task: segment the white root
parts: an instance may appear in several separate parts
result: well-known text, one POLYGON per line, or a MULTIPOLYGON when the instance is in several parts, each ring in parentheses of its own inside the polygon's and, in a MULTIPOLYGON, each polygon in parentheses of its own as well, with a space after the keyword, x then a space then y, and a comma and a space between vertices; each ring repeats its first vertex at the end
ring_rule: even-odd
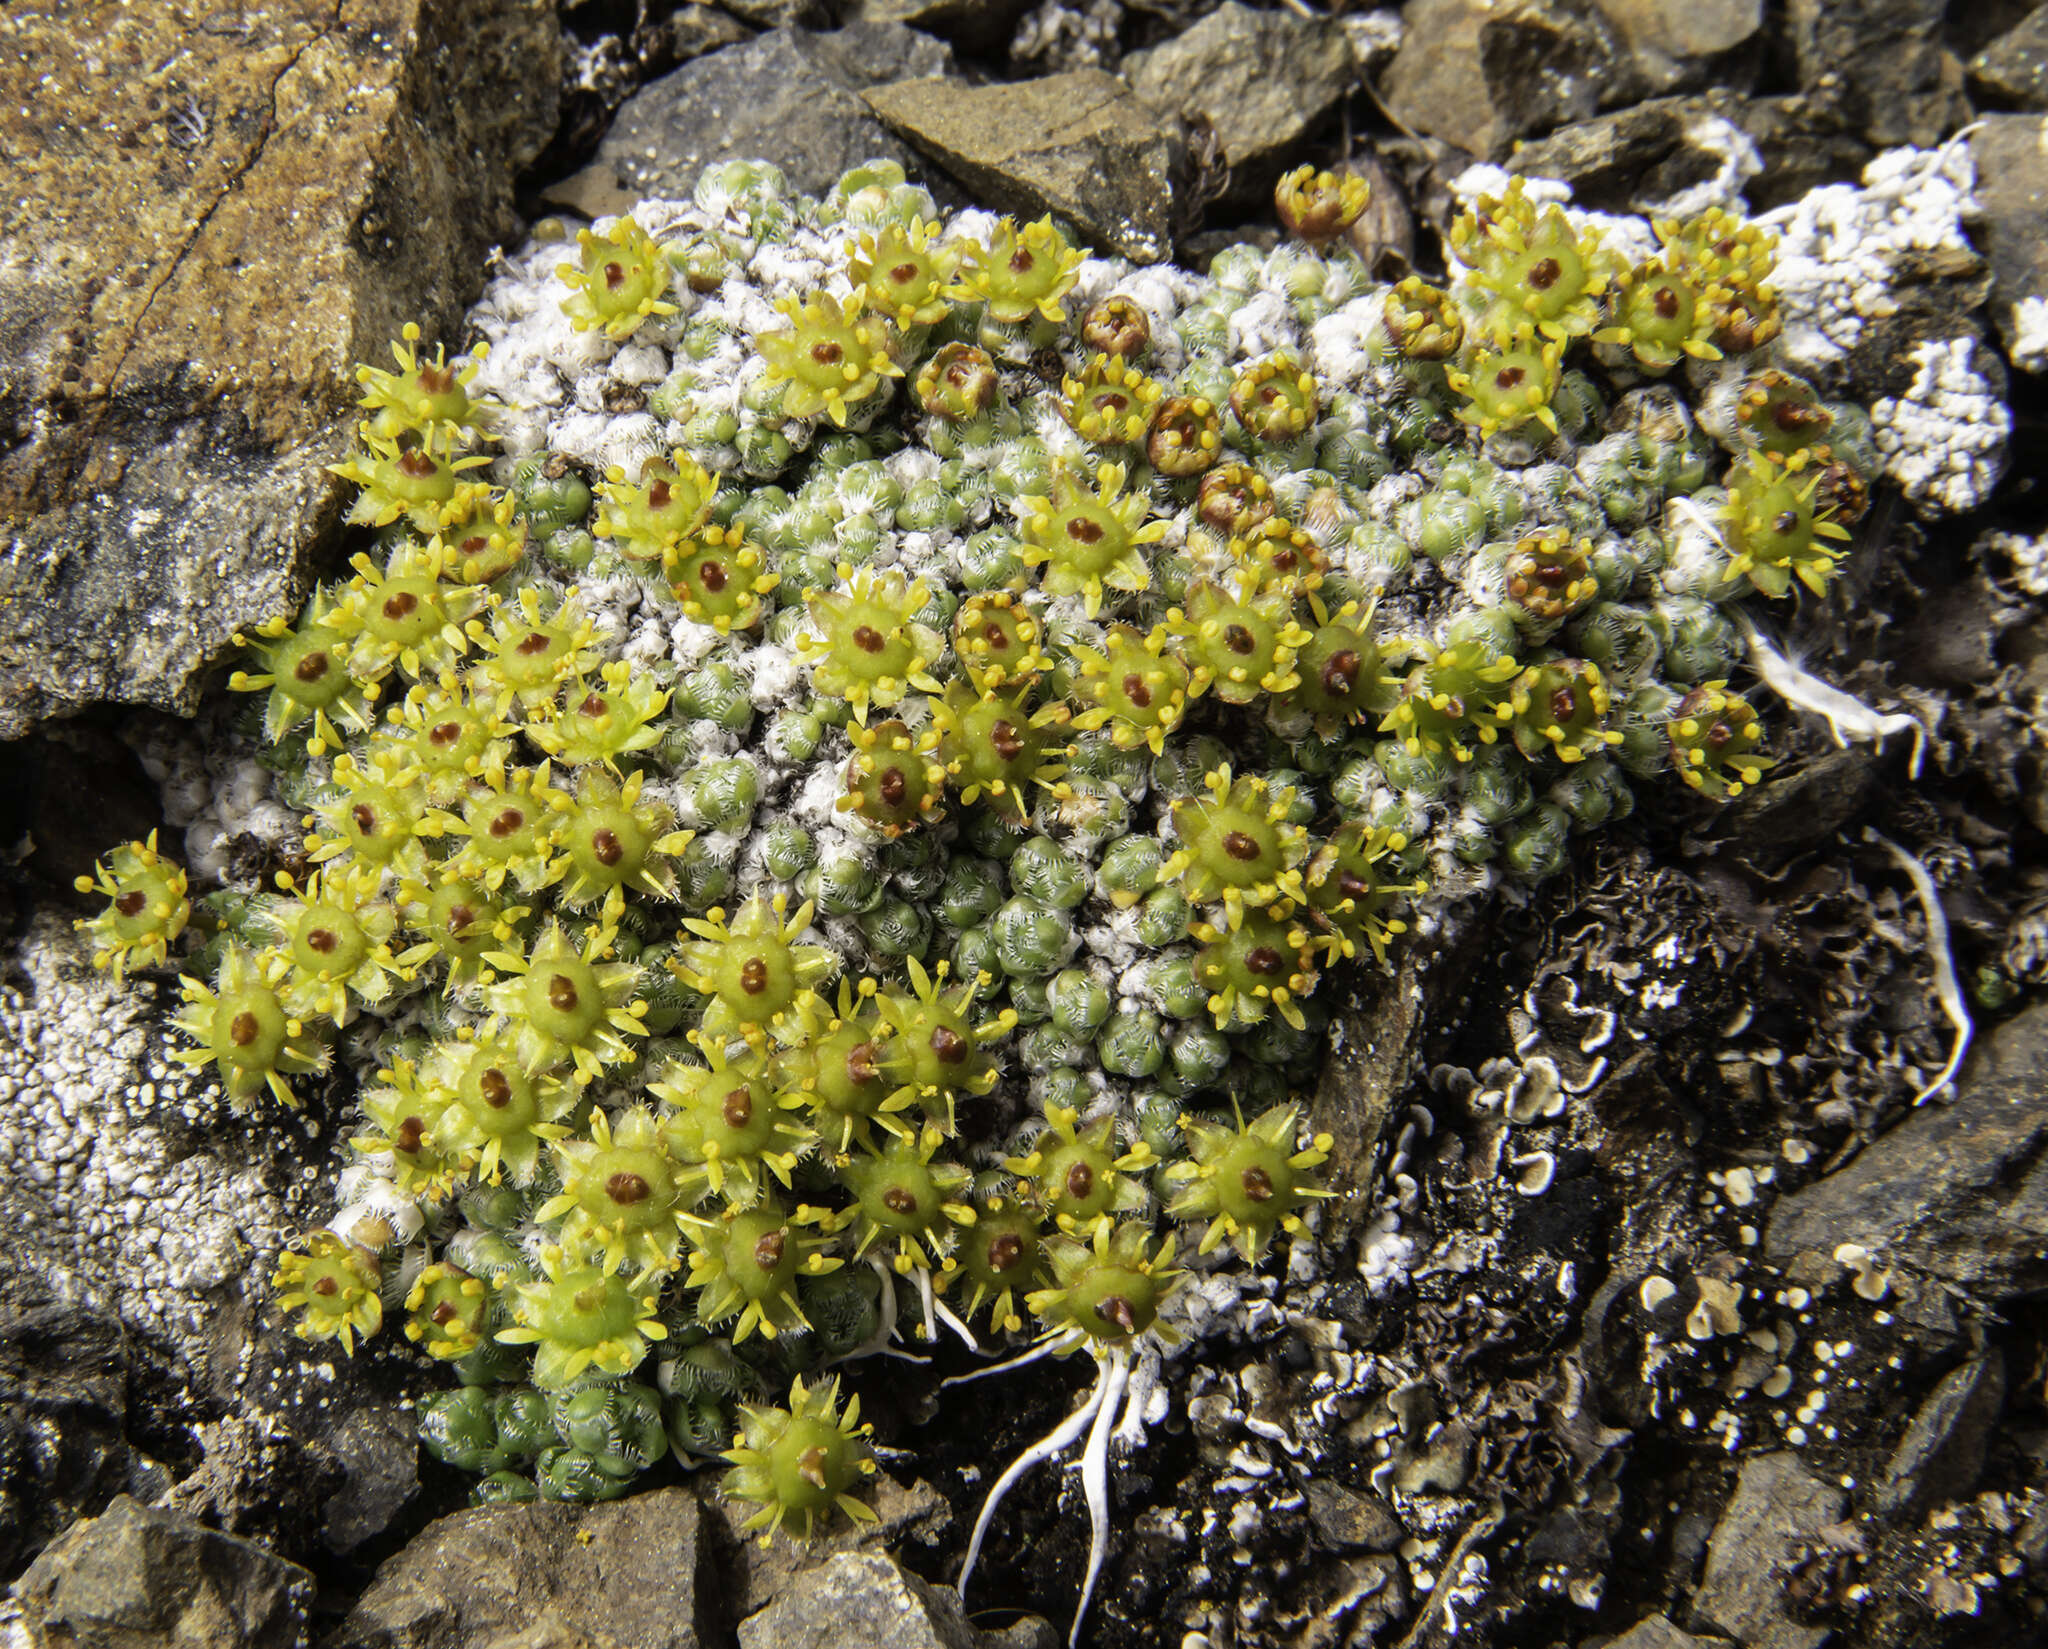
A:
POLYGON ((1088 1563, 1068 1641, 1069 1649, 1075 1649, 1107 1549, 1110 1522, 1107 1474, 1112 1427, 1130 1371, 1129 1349, 1119 1345, 1111 1352, 1098 1385, 1097 1411, 1081 1461, 1083 1490, 1090 1517, 1091 1533, 1088 1563))
POLYGON ((1922 1088, 1912 1101, 1916 1108, 1946 1088, 1960 1068, 1973 1034, 1973 1023, 1968 1012, 1954 964, 1949 928, 1936 884, 1922 861, 1871 827, 1864 828, 1864 838, 1885 848, 1912 882, 1922 908, 1935 967, 1937 999, 1955 1032, 1949 1059, 1933 1081, 1922 1088))
POLYGON ((1083 1405, 1050 1432, 1019 1455, 991 1487, 971 1536, 969 1547, 955 1587, 964 1600, 965 1586, 970 1578, 988 1528, 1002 1500, 1029 1469, 1041 1461, 1063 1453, 1086 1428, 1103 1407, 1110 1387, 1110 1365, 1105 1361, 1098 1380, 1083 1405))

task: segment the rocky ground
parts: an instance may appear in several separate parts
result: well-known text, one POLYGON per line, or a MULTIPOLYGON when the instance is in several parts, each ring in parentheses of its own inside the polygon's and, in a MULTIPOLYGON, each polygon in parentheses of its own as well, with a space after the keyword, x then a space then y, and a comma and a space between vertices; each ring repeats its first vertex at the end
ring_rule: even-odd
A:
POLYGON ((1772 778, 1735 806, 1642 809, 1532 895, 1494 901, 1354 989, 1314 1107, 1340 1142, 1322 1239, 1213 1302, 1214 1333, 1164 1370, 1154 1426, 1112 1473, 1117 1533, 1087 1641, 1106 1646, 1413 1645, 1939 1649, 2042 1641, 2048 1601, 2048 783, 2048 569, 2040 545, 2048 295, 2048 6, 2009 0, 1439 0, 1341 10, 1181 0, 729 0, 725 5, 367 2, 0 18, 0 141, 20 172, 0 210, 0 500, 12 527, 0 574, 0 910, 7 924, 0 1046, 0 1561, 15 1580, 5 1643, 447 1649, 1048 1643, 1071 1609, 1088 1540, 1078 1483, 1042 1469, 999 1517, 965 1615, 948 1591, 989 1476, 1078 1399, 1079 1368, 942 1392, 957 1358, 858 1381, 886 1452, 878 1529, 800 1549, 743 1547, 701 1474, 604 1506, 462 1511, 467 1484, 416 1449, 411 1356, 310 1357, 284 1336, 264 1283, 278 1243, 328 1212, 346 1093, 317 1094, 293 1124, 251 1130, 168 1053, 165 980, 119 991, 84 965, 68 884, 110 840, 195 830, 232 855, 207 762, 227 637, 290 602, 349 549, 328 464, 346 447, 353 368, 409 317, 451 328, 522 219, 613 212, 722 158, 765 155, 813 190, 858 158, 893 154, 944 198, 1062 214, 1126 257, 1199 259, 1228 240, 1271 235, 1269 184, 1286 164, 1348 160, 1377 179, 1360 245, 1387 271, 1437 267, 1451 179, 1478 157, 1568 181, 1586 205, 1639 210, 1735 172, 1756 210, 1856 176, 1888 147, 1966 145, 1978 182, 1969 243, 1918 252, 1851 354, 1859 394, 1906 393, 1921 337, 1973 333, 2011 368, 2005 478, 1936 519, 1890 490, 1864 525, 1849 598, 1806 605, 1794 642, 1814 669, 1936 727, 1924 770, 1782 717, 1772 778), (1952 1090, 1916 1104, 1949 1053, 1952 1006, 1974 1022, 1974 1046, 1952 1090))

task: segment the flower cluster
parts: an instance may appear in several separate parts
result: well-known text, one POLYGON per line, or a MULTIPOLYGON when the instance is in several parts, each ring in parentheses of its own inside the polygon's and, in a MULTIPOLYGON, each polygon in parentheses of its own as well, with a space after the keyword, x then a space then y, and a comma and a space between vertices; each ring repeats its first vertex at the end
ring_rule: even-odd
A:
MULTIPOLYGON (((306 875, 201 901, 183 1030, 240 1104, 343 1060, 362 1112, 341 1214, 279 1262, 278 1289, 306 1335, 354 1345, 387 1320, 461 1382, 422 1408, 429 1444, 482 1475, 481 1498, 608 1497, 664 1455, 726 1456, 764 1531, 831 1514, 872 1463, 825 1367, 886 1345, 897 1322, 1115 1355, 1168 1328, 1179 1265, 1250 1264, 1312 1216, 1327 1139, 1305 1137, 1292 1093, 1317 1067, 1335 974, 1496 877, 1539 878, 1662 775, 1722 799, 1762 773, 1756 713, 1726 686, 1742 647, 1731 604, 1827 584, 1873 471, 1867 418, 1771 365, 1770 239, 1723 215, 1659 226, 1642 256, 1516 186, 1459 219, 1449 283, 1377 287, 1340 233, 1366 204, 1358 181, 1295 173, 1280 186, 1289 244, 1222 252, 1207 276, 1085 258, 1055 224, 955 214, 879 162, 811 201, 760 164, 715 167, 696 194, 513 260, 476 316, 491 352, 426 360, 409 328, 392 373, 366 369, 361 448, 339 468, 377 545, 298 617, 248 638, 249 738, 305 826, 306 875)), ((143 846, 115 854, 95 935, 118 966, 162 961, 184 922, 183 878, 143 846)))

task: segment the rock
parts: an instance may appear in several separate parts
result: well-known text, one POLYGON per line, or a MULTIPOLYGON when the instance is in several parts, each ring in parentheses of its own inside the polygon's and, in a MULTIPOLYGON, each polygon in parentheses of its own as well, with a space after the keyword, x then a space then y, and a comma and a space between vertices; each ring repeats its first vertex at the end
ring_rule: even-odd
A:
MULTIPOLYGON (((1754 39, 1763 25, 1764 0, 1594 0, 1595 7, 1611 22, 1634 53, 1637 69, 1649 87, 1661 91, 1703 80, 1712 60, 1733 52, 1754 39)), ((1717 77, 1724 86, 1732 78, 1753 80, 1756 70, 1755 53, 1721 66, 1723 72, 1717 77)))
POLYGON ((758 29, 771 30, 823 24, 829 20, 829 8, 820 0, 718 0, 722 9, 758 29))
POLYGON ((1339 172, 1364 178, 1372 193, 1366 209, 1345 234, 1349 244, 1376 278, 1392 283, 1413 272, 1416 249, 1415 217, 1404 185, 1392 167, 1374 153, 1365 150, 1343 165, 1339 172))
POLYGON ((390 1404, 351 1406, 321 1440, 338 1460, 345 1474, 341 1487, 324 1502, 321 1533, 324 1544, 335 1553, 349 1553, 384 1531, 419 1489, 417 1416, 390 1404))
POLYGON ((226 1649, 285 1649, 305 1643, 306 1611, 313 1593, 313 1576, 258 1545, 209 1529, 175 1514, 147 1508, 123 1494, 102 1516, 76 1524, 45 1551, 13 1587, 29 1649, 226 1649))
POLYGON ((1922 1402, 1892 1455, 1876 1493, 1878 1509, 1901 1520, 1913 1519, 1933 1504, 1965 1498, 1974 1487, 1983 1467, 1988 1436, 2003 1407, 2006 1385, 2003 1356, 1994 1348, 1951 1371, 1922 1402))
POLYGON ((1575 202, 1602 210, 1667 215, 1692 209, 1683 199, 1688 193, 1732 198, 1748 175, 1760 169, 1760 161, 1742 128, 1724 112, 1722 98, 1660 98, 1565 127, 1545 138, 1516 146, 1511 160, 1516 171, 1560 180, 1572 184, 1575 202))
POLYGON ((739 1624, 739 1649, 849 1649, 853 1646, 886 1645, 890 1649, 1052 1649, 1058 1639, 1048 1622, 1030 1617, 996 1633, 977 1630, 967 1621, 959 1595, 949 1588, 929 1586, 880 1553, 841 1553, 806 1575, 804 1585, 784 1591, 772 1604, 739 1624))
POLYGON ((794 189, 821 194, 850 166, 872 158, 890 158, 915 169, 917 156, 890 136, 861 99, 864 89, 888 82, 950 75, 954 64, 948 47, 899 24, 865 22, 828 33, 785 28, 695 59, 641 88, 622 106, 595 157, 583 170, 545 191, 545 200, 592 217, 621 213, 648 196, 689 198, 704 167, 730 159, 765 159, 781 167, 794 189))
POLYGON ((1980 102, 2020 110, 2048 110, 2048 8, 2033 11, 2013 28, 1980 50, 1968 63, 1969 82, 1980 102))
POLYGON ((716 1641, 722 1607, 699 1502, 689 1490, 672 1486, 607 1504, 540 1503, 463 1511, 433 1522, 384 1565, 325 1649, 486 1649, 552 1611, 562 1629, 620 1649, 696 1649, 716 1641))
POLYGON ((1817 1649, 1832 1635, 1827 1629, 1798 1623, 1785 1614, 1785 1574, 1818 1538, 1822 1529, 1842 1518, 1845 1493, 1811 1476, 1796 1454, 1786 1451, 1748 1458, 1743 1464, 1736 1488, 1710 1539, 1704 1573, 1692 1604, 1698 1623, 1733 1635, 1747 1649, 1817 1649))
POLYGON ((1233 193, 1249 195, 1269 187, 1291 150, 1351 86, 1357 70, 1347 35, 1337 20, 1299 16, 1284 10, 1259 10, 1228 0, 1184 33, 1156 47, 1127 55, 1119 71, 1139 97, 1158 109, 1205 123, 1221 147, 1221 162, 1230 168, 1233 193))
POLYGON ((1795 201, 1812 189, 1833 182, 1855 181, 1875 152, 1870 145, 1844 127, 1838 115, 1822 101, 1805 93, 1747 98, 1734 103, 1727 111, 1758 150, 1764 169, 1745 189, 1752 209, 1758 213, 1795 201))
POLYGON ((1787 859, 1824 841, 1852 821, 1876 787, 1886 763, 1866 746, 1841 750, 1830 748, 1794 771, 1772 775, 1731 803, 1726 813, 1732 855, 1739 862, 1767 873, 1778 871, 1787 859))
POLYGON ((730 1615, 745 1618, 792 1590, 796 1577, 841 1554, 877 1554, 909 1544, 935 1545, 951 1523, 950 1507, 931 1485, 920 1479, 905 1487, 884 1475, 876 1478, 868 1497, 878 1520, 856 1526, 841 1521, 806 1545, 780 1539, 763 1546, 739 1527, 752 1507, 727 1503, 722 1497, 708 1496, 703 1510, 716 1545, 717 1568, 730 1615))
POLYGON ((1503 154, 1516 138, 1593 115, 1602 105, 1625 101, 1637 88, 1627 48, 1612 25, 1599 15, 1579 12, 1560 0, 1416 0, 1404 10, 1405 36, 1380 86, 1388 108, 1401 124, 1484 158, 1503 154))
POLYGON ((848 0, 840 7, 843 19, 898 23, 957 42, 965 50, 993 54, 1008 44, 1018 19, 1029 9, 1030 0, 848 0))
POLYGON ((1629 1630, 1608 1642, 1604 1649, 1721 1649, 1728 1641, 1719 1637, 1708 1638, 1681 1631, 1661 1612, 1646 1617, 1629 1630))
POLYGON ((1977 176, 1977 197, 1983 217, 1975 237, 1991 265, 1993 280, 1990 313, 2014 365, 2033 373, 2048 367, 2048 115, 1991 115, 1983 118, 1969 140, 1977 176))
POLYGON ((118 1318, 40 1296, 33 1286, 11 1271, 0 1278, 0 1566, 15 1570, 79 1517, 99 1511, 128 1480, 130 1457, 124 1431, 128 1362, 126 1334, 118 1318))
POLYGON ((1311 1478, 1305 1487, 1311 1525, 1322 1544, 1336 1550, 1392 1551, 1405 1537, 1405 1529, 1388 1505, 1376 1495, 1347 1488, 1323 1478, 1311 1478))
POLYGON ((554 7, 539 0, 367 0, 342 19, 329 0, 279 0, 224 28, 199 27, 186 10, 109 4, 11 12, 0 24, 0 148, 16 157, 0 218, 0 518, 11 523, 0 568, 0 740, 102 698, 191 710, 201 675, 239 628, 298 607, 315 547, 339 524, 343 484, 323 472, 353 436, 356 361, 379 356, 407 319, 436 334, 453 325, 481 283, 485 251, 513 235, 512 179, 553 130, 560 47, 554 7))
POLYGON ((1836 1171, 1777 1202, 1765 1233, 1765 1255, 1783 1267, 1798 1262, 1830 1271, 1837 1246, 1856 1243, 1881 1260, 1996 1301, 2048 1286, 2048 1110, 2038 1099, 2048 1088, 2048 1006, 2034 1005, 1992 1028, 1971 1053, 1952 1100, 1918 1109, 1836 1171))
POLYGON ((1942 39, 1947 0, 1787 0, 1785 26, 1801 88, 1824 96, 1838 107, 1853 130, 1873 144, 1932 146, 1970 117, 1962 91, 1963 69, 1942 39))
POLYGON ((877 115, 966 186, 978 201, 1028 218, 1051 212, 1069 220, 1084 238, 1140 263, 1159 262, 1171 253, 1172 177, 1180 146, 1162 118, 1113 76, 1098 70, 1078 70, 1023 83, 974 87, 953 81, 912 81, 879 87, 866 96, 877 115))
POLYGON ((1310 1131, 1332 1133, 1334 1142, 1323 1181, 1340 1192, 1329 1205, 1332 1232, 1360 1228, 1371 1223, 1381 1201, 1374 1156, 1396 1095, 1406 1086, 1416 1058, 1425 1017, 1422 983, 1406 952, 1392 979, 1369 973, 1361 975, 1362 1008, 1340 1015, 1308 1117, 1310 1131))

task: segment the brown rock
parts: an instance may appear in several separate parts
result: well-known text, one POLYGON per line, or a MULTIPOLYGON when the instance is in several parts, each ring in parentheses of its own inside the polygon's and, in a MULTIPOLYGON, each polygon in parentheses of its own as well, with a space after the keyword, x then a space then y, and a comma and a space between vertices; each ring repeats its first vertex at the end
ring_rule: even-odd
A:
POLYGON ((2011 29, 1988 44, 1969 61, 1968 70, 1971 86, 1982 102, 2019 110, 2048 110, 2048 7, 2034 11, 2011 29))
POLYGON ((1990 312, 2015 365, 2036 373, 2048 366, 2048 115, 1985 116, 1969 139, 1976 170, 1983 222, 1975 237, 1990 262, 1993 278, 1990 312))
POLYGON ((867 1644, 894 1649, 1053 1649, 1059 1638, 1047 1622, 1030 1616, 999 1631, 980 1631, 969 1622, 957 1592, 923 1582, 880 1552, 839 1553, 806 1575, 804 1585, 786 1590, 769 1606, 741 1623, 739 1649, 864 1649, 867 1644))
POLYGON ((13 1588, 28 1649, 148 1649, 155 1644, 182 1649, 291 1649, 305 1642, 306 1609, 313 1593, 312 1575, 252 1542, 241 1540, 121 1495, 101 1517, 79 1521, 46 1550, 13 1588))
POLYGON ((1834 103, 1857 134, 1878 146, 1935 144, 1970 116, 1963 94, 1963 69, 1944 39, 1948 0, 1788 0, 1784 19, 1801 87, 1834 103))
POLYGON ((1638 87, 1628 51, 1612 25, 1596 13, 1581 13, 1556 0, 1415 0, 1402 15, 1406 26, 1402 45, 1385 74, 1382 89, 1389 110, 1405 126, 1482 157, 1501 155, 1516 138, 1593 115, 1604 105, 1627 100, 1638 87))
POLYGON ((718 1641, 721 1601, 704 1519, 695 1496, 685 1488, 666 1488, 605 1505, 541 1503, 463 1511, 433 1522, 380 1568, 374 1582, 327 1644, 329 1649, 498 1649, 544 1621, 550 1625, 549 1649, 585 1638, 608 1649, 692 1649, 718 1641))
POLYGON ((1230 0, 1180 35, 1159 46, 1129 54, 1119 69, 1137 95, 1155 107, 1204 122, 1217 140, 1238 192, 1269 187, 1290 150, 1349 88, 1356 72, 1352 49, 1341 26, 1333 20, 1305 18, 1283 10, 1258 10, 1230 0))
POLYGON ((190 709, 200 671, 239 628, 298 605, 310 546, 338 519, 341 484, 322 472, 352 434, 353 367, 416 319, 432 334, 452 324, 480 285, 484 250, 515 232, 510 180, 553 130, 560 44, 552 6, 540 0, 279 1, 198 21, 184 9, 84 0, 75 6, 0 14, 0 148, 14 157, 0 221, 0 515, 13 524, 0 572, 0 738, 103 697, 190 709))
MULTIPOLYGON (((1638 70, 1652 89, 1663 90, 1701 83, 1714 61, 1755 39, 1763 25, 1764 0, 1594 0, 1595 7, 1614 25, 1633 52, 1638 70)), ((1718 65, 1744 81, 1753 80, 1756 64, 1749 60, 1718 65)), ((1713 77, 1725 85, 1731 77, 1725 72, 1713 77)))
POLYGON ((898 23, 950 39, 972 51, 997 52, 1009 43, 1019 17, 1030 8, 1030 0, 845 0, 839 11, 844 20, 884 21, 898 23))
POLYGON ((1098 70, 1080 70, 1022 83, 973 87, 954 81, 915 80, 876 88, 866 98, 880 118, 967 186, 977 199, 1027 218, 1052 212, 1069 220, 1084 237, 1137 262, 1159 262, 1171 253, 1172 178, 1179 142, 1158 114, 1137 98, 1117 78, 1098 70))
POLYGON ((755 1508, 709 1496, 704 1510, 717 1549, 719 1576, 733 1616, 743 1618, 763 1609, 778 1597, 794 1589, 794 1582, 839 1554, 880 1554, 911 1541, 928 1545, 938 1539, 952 1519, 947 1502, 922 1479, 904 1488, 885 1475, 875 1478, 871 1492, 863 1490, 878 1518, 875 1523, 853 1526, 841 1520, 806 1544, 782 1538, 764 1545, 739 1527, 755 1508))

